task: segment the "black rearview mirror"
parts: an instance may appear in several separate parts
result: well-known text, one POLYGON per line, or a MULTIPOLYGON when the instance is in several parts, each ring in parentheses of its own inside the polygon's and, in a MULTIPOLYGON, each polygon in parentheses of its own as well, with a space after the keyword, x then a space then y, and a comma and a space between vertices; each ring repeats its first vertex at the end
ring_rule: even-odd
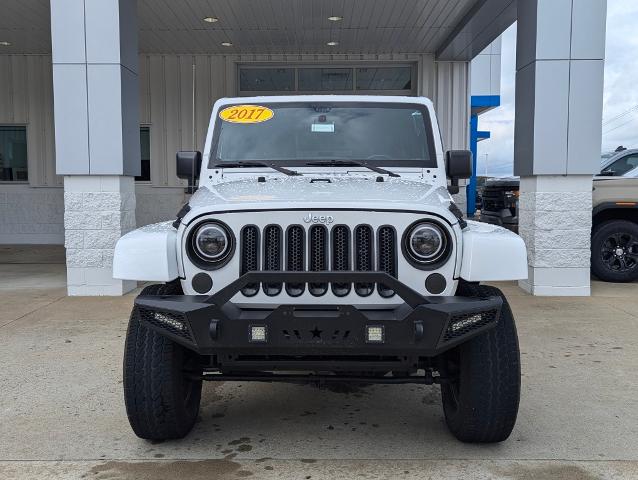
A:
POLYGON ((456 195, 459 191, 458 183, 459 179, 466 179, 471 177, 473 172, 472 163, 472 155, 471 151, 465 150, 451 150, 446 152, 445 166, 447 177, 451 180, 451 184, 448 188, 449 192, 456 195))
POLYGON ((196 182, 201 170, 202 156, 201 152, 197 151, 181 151, 176 153, 176 169, 177 177, 188 181, 188 193, 194 193, 196 182))

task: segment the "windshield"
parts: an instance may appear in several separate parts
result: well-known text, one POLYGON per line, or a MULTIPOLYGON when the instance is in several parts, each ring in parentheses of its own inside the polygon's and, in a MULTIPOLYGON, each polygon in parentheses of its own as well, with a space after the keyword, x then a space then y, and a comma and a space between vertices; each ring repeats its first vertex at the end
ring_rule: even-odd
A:
POLYGON ((355 103, 274 103, 254 105, 237 105, 224 107, 217 117, 209 167, 221 165, 225 162, 275 161, 283 164, 299 166, 318 161, 357 161, 377 165, 412 166, 427 168, 436 167, 436 159, 429 116, 426 106, 415 104, 359 102, 355 103))
POLYGON ((602 175, 611 176, 623 176, 634 169, 638 168, 638 154, 634 153, 632 154, 627 154, 621 157, 614 161, 609 165, 603 168, 601 172, 602 175))

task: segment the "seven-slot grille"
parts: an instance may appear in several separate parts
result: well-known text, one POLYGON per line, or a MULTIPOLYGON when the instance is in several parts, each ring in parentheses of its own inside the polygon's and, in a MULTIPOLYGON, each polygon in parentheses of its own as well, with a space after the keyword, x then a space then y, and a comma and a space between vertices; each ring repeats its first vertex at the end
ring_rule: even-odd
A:
MULTIPOLYGON (((395 229, 390 226, 379 227, 376 232, 369 225, 360 225, 351 230, 347 225, 335 225, 330 230, 324 225, 313 225, 306 230, 302 225, 291 225, 284 229, 277 225, 269 225, 260 230, 257 226, 249 225, 242 229, 240 237, 240 274, 258 270, 269 271, 372 271, 376 270, 385 272, 397 278, 397 237, 395 229)), ((352 283, 338 283, 312 282, 307 285, 300 283, 286 283, 285 288, 287 295, 294 297, 302 295, 306 288, 314 296, 323 296, 330 289, 335 296, 344 297, 352 291, 352 283)), ((373 294, 375 285, 371 283, 356 283, 353 288, 357 295, 364 297, 373 294)), ((282 282, 278 283, 264 283, 261 287, 266 295, 275 296, 282 292, 282 282)), ((377 284, 377 290, 382 297, 390 299, 395 293, 384 284, 377 284)), ((259 284, 249 284, 241 292, 246 296, 255 296, 259 290, 259 284)))

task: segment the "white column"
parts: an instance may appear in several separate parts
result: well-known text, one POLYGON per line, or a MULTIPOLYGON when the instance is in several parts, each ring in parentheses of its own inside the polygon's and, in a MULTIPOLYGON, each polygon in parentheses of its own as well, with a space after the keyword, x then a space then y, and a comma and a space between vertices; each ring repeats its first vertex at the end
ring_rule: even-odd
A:
POLYGON ((113 280, 112 272, 113 251, 118 238, 135 228, 135 187, 133 177, 125 176, 76 175, 64 177, 64 198, 65 212, 64 216, 68 295, 121 295, 136 287, 136 282, 113 280))
POLYGON ((529 279, 519 282, 522 288, 536 295, 570 295, 585 296, 590 294, 590 251, 592 175, 598 168, 600 156, 606 8, 606 0, 527 0, 518 4, 515 148, 514 173, 521 176, 519 230, 527 245, 529 262, 529 279))
POLYGON ((570 175, 566 176, 546 175, 522 177, 519 204, 519 233, 527 244, 529 266, 528 271, 528 279, 518 282, 524 290, 535 295, 589 296, 590 292, 590 242, 592 211, 592 175, 570 175))
POLYGON ((135 197, 133 176, 138 175, 140 170, 138 80, 137 13, 135 0, 51 0, 51 17, 56 157, 56 172, 65 176, 65 243, 67 250, 67 279, 69 295, 120 295, 135 287, 135 283, 113 279, 111 270, 114 245, 119 237, 135 227, 135 197))

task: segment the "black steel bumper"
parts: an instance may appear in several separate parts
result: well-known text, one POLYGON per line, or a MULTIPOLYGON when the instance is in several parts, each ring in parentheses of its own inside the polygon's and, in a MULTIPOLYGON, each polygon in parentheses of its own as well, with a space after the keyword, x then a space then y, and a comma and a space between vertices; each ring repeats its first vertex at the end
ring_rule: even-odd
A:
POLYGON ((338 356, 388 356, 397 355, 427 357, 435 356, 495 326, 499 318, 502 302, 501 297, 476 298, 423 296, 384 272, 249 272, 212 296, 138 296, 135 301, 134 313, 145 326, 155 330, 199 354, 230 358, 258 359, 267 356, 271 358, 338 356), (245 286, 262 282, 295 282, 382 283, 393 289, 404 303, 390 310, 364 310, 348 305, 281 305, 273 309, 241 308, 229 301, 245 286), (382 341, 372 342, 367 335, 368 327, 381 327, 382 341), (265 327, 266 340, 258 341, 251 338, 252 327, 265 327))

